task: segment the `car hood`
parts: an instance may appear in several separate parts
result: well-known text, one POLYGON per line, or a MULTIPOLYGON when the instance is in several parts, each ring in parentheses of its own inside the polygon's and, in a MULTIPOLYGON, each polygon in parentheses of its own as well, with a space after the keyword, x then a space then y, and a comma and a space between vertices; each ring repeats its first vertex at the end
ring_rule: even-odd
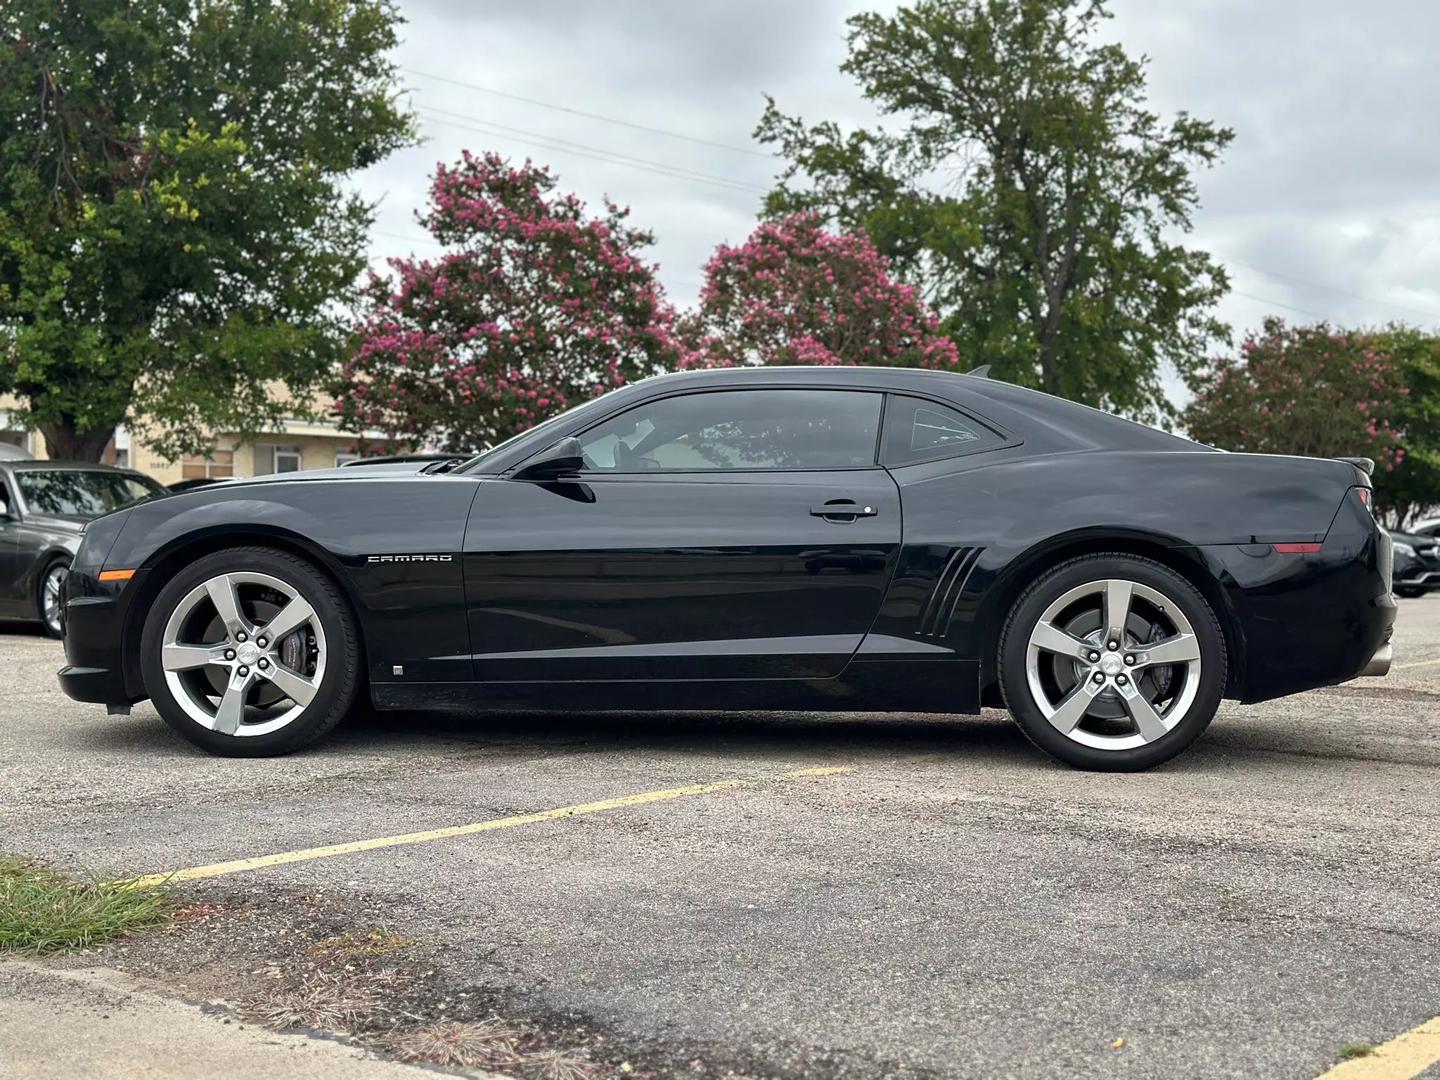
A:
POLYGON ((25 517, 26 524, 52 532, 73 534, 78 536, 83 530, 88 521, 93 519, 87 517, 47 515, 31 513, 25 517))
MULTIPOLYGON (((417 475, 426 463, 400 462, 370 466, 356 466, 267 474, 250 478, 244 478, 210 488, 192 489, 198 491, 210 490, 221 485, 228 490, 247 485, 288 482, 307 482, 331 480, 361 480, 382 475, 417 475)), ((175 494, 188 494, 188 491, 175 494)))

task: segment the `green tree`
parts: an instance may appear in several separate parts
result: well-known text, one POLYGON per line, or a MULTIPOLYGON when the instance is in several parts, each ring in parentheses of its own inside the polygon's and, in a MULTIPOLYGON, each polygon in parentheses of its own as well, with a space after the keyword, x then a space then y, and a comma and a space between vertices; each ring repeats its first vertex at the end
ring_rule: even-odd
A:
POLYGON ((411 119, 397 106, 393 64, 388 60, 400 19, 388 0, 12 0, 0 8, 0 391, 20 398, 22 422, 43 432, 54 456, 95 461, 121 422, 166 456, 205 450, 216 430, 252 436, 297 407, 275 399, 277 383, 302 400, 327 377, 342 354, 349 322, 344 307, 364 263, 371 208, 343 187, 344 178, 413 139, 411 119))
POLYGON ((1413 518, 1440 507, 1440 337, 1412 328, 1395 325, 1372 336, 1376 346, 1388 352, 1395 367, 1396 379, 1402 390, 1394 414, 1405 453, 1392 469, 1378 469, 1375 479, 1378 503, 1388 509, 1391 525, 1400 530, 1413 518))
POLYGON ((1107 14, 1103 0, 922 0, 891 15, 862 14, 849 19, 849 56, 842 66, 889 123, 848 132, 832 121, 811 125, 781 112, 772 99, 755 134, 782 153, 789 165, 764 206, 770 217, 817 208, 847 228, 862 227, 904 279, 919 287, 968 362, 992 364, 995 376, 1143 418, 1167 417, 1173 412, 1160 383, 1166 363, 1187 373, 1211 341, 1228 333, 1210 311, 1229 286, 1223 270, 1205 253, 1176 244, 1172 236, 1189 230, 1198 197, 1193 171, 1215 162, 1233 132, 1183 114, 1166 123, 1147 107, 1144 63, 1096 37, 1107 14))
POLYGON ((1378 508, 1398 526, 1420 502, 1434 501, 1422 492, 1427 476, 1433 484, 1437 402, 1433 394, 1440 385, 1433 340, 1403 329, 1380 333, 1342 330, 1325 324, 1291 327, 1278 318, 1269 318, 1261 331, 1246 338, 1238 355, 1213 358, 1191 381, 1196 395, 1183 417, 1193 438, 1227 450, 1325 457, 1370 457, 1377 463, 1374 473, 1378 508), (1412 385, 1416 371, 1428 365, 1429 387, 1412 385), (1412 471, 1410 460, 1418 455, 1422 463, 1412 471))

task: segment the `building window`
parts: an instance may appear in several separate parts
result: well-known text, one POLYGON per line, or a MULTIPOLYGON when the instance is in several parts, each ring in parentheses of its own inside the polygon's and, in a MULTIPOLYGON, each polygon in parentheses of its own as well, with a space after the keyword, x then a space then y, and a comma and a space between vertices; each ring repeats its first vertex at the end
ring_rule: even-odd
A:
POLYGON ((294 447, 275 447, 273 453, 273 472, 278 473, 296 472, 302 470, 302 458, 301 451, 294 447))
POLYGON ((211 478, 229 478, 234 476, 234 452, 227 450, 215 450, 209 455, 188 455, 182 461, 182 479, 211 478))

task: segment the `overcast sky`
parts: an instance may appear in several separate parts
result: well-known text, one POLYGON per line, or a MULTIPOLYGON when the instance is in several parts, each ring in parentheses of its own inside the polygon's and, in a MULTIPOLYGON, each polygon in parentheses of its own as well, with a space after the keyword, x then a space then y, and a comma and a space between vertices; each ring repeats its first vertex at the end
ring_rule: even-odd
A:
MULTIPOLYGON (((744 239, 776 168, 750 137, 768 92, 789 112, 848 123, 867 123, 873 115, 838 66, 844 55, 845 15, 894 5, 828 0, 400 0, 408 22, 397 58, 421 118, 426 145, 393 156, 361 177, 362 192, 380 202, 373 254, 435 254, 415 220, 436 162, 453 160, 464 147, 546 162, 560 174, 561 185, 596 205, 605 193, 633 210, 632 220, 655 231, 662 279, 677 306, 693 302, 704 262, 717 243, 744 239), (625 120, 631 128, 576 113, 625 120)), ((1440 63, 1440 3, 1425 0, 1115 0, 1109 32, 1133 53, 1148 55, 1152 105, 1166 115, 1181 109, 1235 128, 1236 138, 1222 164, 1200 177, 1203 202, 1191 243, 1208 249, 1231 269, 1233 290, 1219 311, 1239 334, 1273 312, 1294 320, 1370 324, 1401 320, 1440 328, 1440 63)))

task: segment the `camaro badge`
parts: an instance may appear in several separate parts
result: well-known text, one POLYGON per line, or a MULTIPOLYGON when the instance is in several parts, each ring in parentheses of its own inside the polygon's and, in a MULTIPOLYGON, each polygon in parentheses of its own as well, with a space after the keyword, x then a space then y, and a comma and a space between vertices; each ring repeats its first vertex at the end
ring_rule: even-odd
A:
POLYGON ((452 561, 454 555, 448 554, 386 554, 382 555, 368 555, 366 564, 393 563, 435 562, 447 563, 452 561))

